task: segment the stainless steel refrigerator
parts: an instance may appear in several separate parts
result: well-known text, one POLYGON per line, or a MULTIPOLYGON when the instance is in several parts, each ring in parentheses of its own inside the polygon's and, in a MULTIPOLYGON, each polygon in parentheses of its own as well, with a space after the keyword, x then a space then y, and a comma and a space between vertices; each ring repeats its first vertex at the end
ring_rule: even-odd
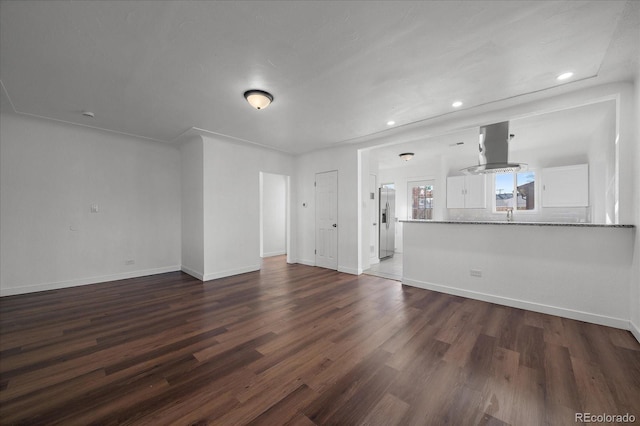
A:
POLYGON ((379 221, 380 225, 379 230, 379 258, 382 259, 394 256, 395 240, 395 190, 387 188, 379 188, 379 200, 380 204, 379 213, 379 221))

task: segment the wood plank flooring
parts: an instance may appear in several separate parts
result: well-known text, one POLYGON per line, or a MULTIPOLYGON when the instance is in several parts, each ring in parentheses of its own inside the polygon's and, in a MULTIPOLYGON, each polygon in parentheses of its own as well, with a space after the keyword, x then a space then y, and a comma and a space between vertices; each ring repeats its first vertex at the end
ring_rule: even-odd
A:
POLYGON ((633 414, 640 423, 640 345, 629 332, 414 288, 390 280, 364 275, 359 277, 302 265, 287 265, 283 257, 265 259, 262 271, 202 283, 181 272, 24 295, 0 298, 0 424, 51 424, 231 425, 248 424, 281 425, 441 425, 575 425, 575 413, 633 414))

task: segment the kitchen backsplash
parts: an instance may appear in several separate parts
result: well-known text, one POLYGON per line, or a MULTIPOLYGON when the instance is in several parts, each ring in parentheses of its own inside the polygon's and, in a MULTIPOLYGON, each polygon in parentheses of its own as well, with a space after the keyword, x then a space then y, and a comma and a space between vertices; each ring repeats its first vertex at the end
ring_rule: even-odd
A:
MULTIPOLYGON (((533 212, 522 212, 514 211, 513 215, 516 222, 541 222, 564 223, 592 223, 591 207, 576 207, 574 208, 544 208, 539 211, 533 212)), ((488 209, 445 209, 445 220, 476 221, 506 221, 507 217, 507 212, 493 213, 488 209)))

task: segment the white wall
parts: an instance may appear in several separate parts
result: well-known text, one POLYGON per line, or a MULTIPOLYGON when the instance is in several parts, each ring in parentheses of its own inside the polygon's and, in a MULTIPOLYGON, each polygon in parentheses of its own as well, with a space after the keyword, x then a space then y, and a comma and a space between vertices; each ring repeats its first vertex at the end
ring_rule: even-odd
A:
POLYGON ((203 175, 204 171, 203 150, 203 139, 199 136, 195 136, 182 142, 180 146, 181 158, 182 213, 181 217, 182 233, 182 270, 200 279, 204 278, 204 213, 203 209, 204 195, 204 184, 203 175))
MULTIPOLYGON (((338 270, 349 273, 358 274, 362 273, 361 252, 362 242, 359 228, 363 222, 360 218, 362 211, 360 207, 361 192, 359 190, 359 177, 358 154, 355 146, 342 147, 318 151, 301 155, 297 158, 296 165, 297 177, 295 187, 297 198, 292 209, 297 218, 296 236, 297 248, 295 257, 297 262, 309 265, 315 265, 315 192, 314 182, 316 173, 338 170, 338 270)), ((368 181, 364 192, 368 191, 368 181)))
POLYGON ((281 255, 286 253, 286 212, 287 176, 268 173, 260 173, 261 187, 260 197, 261 215, 262 219, 260 233, 261 237, 260 252, 260 257, 267 257, 281 255))
MULTIPOLYGON (((636 228, 632 275, 630 289, 630 328, 637 340, 640 341, 640 231, 636 228)), ((634 215, 634 224, 640 228, 640 118, 640 79, 640 69, 638 69, 635 82, 635 151, 633 157, 635 167, 634 172, 631 178, 634 189, 635 210, 634 215)))
POLYGON ((615 223, 616 175, 615 141, 616 133, 616 112, 614 107, 602 118, 602 122, 591 138, 588 154, 589 170, 589 198, 592 223, 615 223))
POLYGON ((359 150, 357 153, 358 175, 357 188, 366 188, 368 189, 359 191, 360 200, 358 209, 359 213, 359 221, 360 225, 358 229, 358 240, 360 241, 359 250, 359 256, 358 263, 361 270, 365 270, 371 267, 371 235, 369 226, 372 213, 372 204, 369 198, 369 186, 371 170, 371 165, 370 152, 367 150, 359 150))
POLYGON ((363 237, 369 236, 369 240, 363 239, 364 248, 363 253, 368 254, 369 258, 369 264, 363 264, 365 270, 373 264, 379 263, 379 221, 379 193, 378 189, 380 184, 380 175, 379 164, 374 151, 368 150, 369 156, 369 184, 364 184, 367 188, 368 193, 365 191, 365 198, 369 195, 368 203, 370 206, 369 211, 365 212, 367 214, 363 223, 363 237), (370 192, 373 192, 373 200, 370 199, 370 192), (376 223, 375 227, 372 223, 376 223), (366 231, 369 227, 369 232, 366 231))
POLYGON ((0 198, 0 295, 24 293, 178 270, 181 262, 180 245, 180 154, 177 148, 156 142, 4 112, 0 117, 0 180, 2 187, 0 198), (98 213, 90 213, 92 203, 98 206, 98 213))
POLYGON ((293 176, 293 156, 262 148, 203 136, 204 150, 203 154, 204 164, 204 200, 203 204, 204 218, 204 279, 208 280, 260 269, 260 195, 259 180, 260 172, 265 172, 293 176))

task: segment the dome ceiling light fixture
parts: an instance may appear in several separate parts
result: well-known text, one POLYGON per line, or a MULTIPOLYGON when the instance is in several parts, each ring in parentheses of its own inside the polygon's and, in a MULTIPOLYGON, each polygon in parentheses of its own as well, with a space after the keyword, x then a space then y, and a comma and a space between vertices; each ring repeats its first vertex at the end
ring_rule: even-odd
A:
POLYGON ((415 153, 409 152, 405 153, 403 153, 399 154, 399 157, 406 162, 407 162, 413 158, 414 154, 415 153))
POLYGON ((265 91, 259 90, 249 90, 244 93, 244 97, 251 106, 258 110, 268 107, 273 100, 273 96, 269 93, 265 91))

